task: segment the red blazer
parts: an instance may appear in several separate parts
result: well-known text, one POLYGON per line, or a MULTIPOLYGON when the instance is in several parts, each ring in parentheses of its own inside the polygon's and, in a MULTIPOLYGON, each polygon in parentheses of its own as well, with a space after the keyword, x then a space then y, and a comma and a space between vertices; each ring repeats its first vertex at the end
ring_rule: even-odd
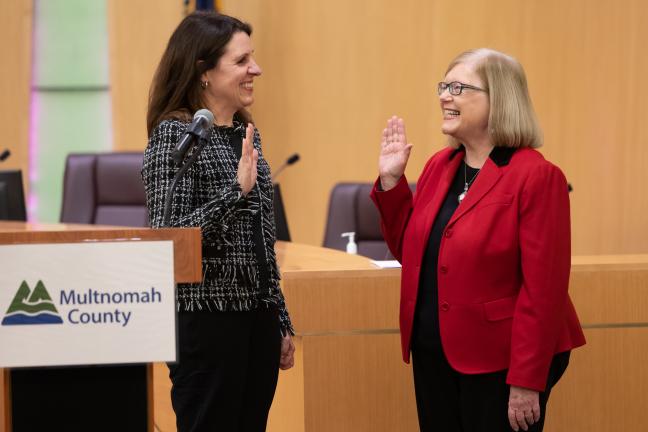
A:
MULTIPOLYGON (((562 172, 535 150, 495 148, 444 230, 439 252, 438 269, 439 322, 442 345, 450 365, 457 371, 467 374, 485 373, 508 369, 507 384, 543 391, 553 355, 586 344, 583 332, 568 293, 568 286, 571 263, 569 198, 567 182, 562 172)), ((412 196, 405 176, 390 191, 379 191, 379 179, 371 195, 381 214, 383 233, 391 251, 402 264, 400 319, 403 359, 409 363, 410 343, 422 262, 431 228, 463 157, 463 150, 447 148, 433 155, 426 165, 417 184, 416 194, 412 196)))

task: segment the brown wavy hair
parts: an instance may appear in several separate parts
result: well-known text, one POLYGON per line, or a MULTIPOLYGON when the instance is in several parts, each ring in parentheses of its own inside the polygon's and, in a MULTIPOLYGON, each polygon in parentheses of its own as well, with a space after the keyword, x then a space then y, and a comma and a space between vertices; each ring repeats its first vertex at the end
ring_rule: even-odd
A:
MULTIPOLYGON (((154 76, 149 92, 147 116, 147 129, 149 136, 157 124, 166 119, 177 119, 190 122, 194 112, 205 107, 200 84, 200 78, 203 73, 215 67, 224 53, 225 48, 236 32, 244 32, 250 37, 252 33, 251 26, 233 17, 213 12, 200 11, 191 14, 183 19, 171 36, 154 76)), ((250 114, 245 110, 240 110, 234 116, 244 122, 252 121, 250 114)))

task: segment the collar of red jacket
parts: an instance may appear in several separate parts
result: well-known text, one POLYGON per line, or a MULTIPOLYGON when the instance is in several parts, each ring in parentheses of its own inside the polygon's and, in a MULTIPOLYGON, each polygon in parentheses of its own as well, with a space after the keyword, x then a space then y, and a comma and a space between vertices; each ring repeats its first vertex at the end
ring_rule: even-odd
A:
MULTIPOLYGON (((499 167, 508 165, 513 155, 517 149, 509 147, 494 147, 488 157, 499 167)), ((465 147, 461 145, 451 153, 449 159, 451 160, 459 153, 465 153, 465 147)))

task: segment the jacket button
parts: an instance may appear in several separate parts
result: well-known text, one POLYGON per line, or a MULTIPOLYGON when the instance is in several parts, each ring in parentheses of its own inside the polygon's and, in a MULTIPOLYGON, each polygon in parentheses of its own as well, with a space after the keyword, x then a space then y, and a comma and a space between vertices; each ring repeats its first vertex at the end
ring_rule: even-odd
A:
POLYGON ((452 237, 453 232, 451 232, 453 231, 449 229, 445 231, 445 237, 448 238, 452 237))
POLYGON ((446 302, 444 302, 440 305, 440 309, 445 312, 446 310, 447 312, 450 308, 450 305, 446 302))
POLYGON ((448 270, 447 266, 442 265, 439 269, 440 273, 445 274, 449 271, 448 270))

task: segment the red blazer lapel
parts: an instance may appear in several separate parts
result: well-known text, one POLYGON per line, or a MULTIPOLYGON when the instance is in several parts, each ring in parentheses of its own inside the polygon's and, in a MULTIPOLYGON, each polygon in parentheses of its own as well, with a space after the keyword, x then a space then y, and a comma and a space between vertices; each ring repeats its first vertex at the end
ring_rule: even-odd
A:
POLYGON ((502 176, 501 168, 496 165, 490 158, 488 158, 482 168, 463 201, 459 205, 447 225, 450 226, 458 219, 471 209, 492 189, 502 176))

